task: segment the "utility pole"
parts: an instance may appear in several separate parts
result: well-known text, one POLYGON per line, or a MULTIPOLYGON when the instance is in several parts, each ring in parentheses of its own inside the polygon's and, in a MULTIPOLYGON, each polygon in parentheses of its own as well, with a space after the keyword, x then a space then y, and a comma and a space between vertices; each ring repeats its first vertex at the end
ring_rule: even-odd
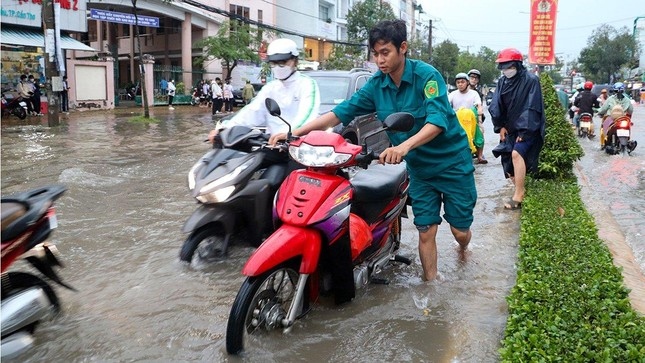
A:
POLYGON ((56 63, 56 59, 55 28, 54 5, 54 0, 43 0, 41 15, 44 32, 45 48, 44 61, 45 59, 45 73, 46 79, 45 84, 48 108, 47 112, 48 124, 51 127, 59 125, 59 108, 58 97, 53 93, 52 82, 53 77, 59 78, 56 63))
POLYGON ((428 37, 428 50, 429 56, 428 63, 431 63, 432 61, 432 30, 433 26, 432 24, 433 20, 431 19, 429 20, 428 37))

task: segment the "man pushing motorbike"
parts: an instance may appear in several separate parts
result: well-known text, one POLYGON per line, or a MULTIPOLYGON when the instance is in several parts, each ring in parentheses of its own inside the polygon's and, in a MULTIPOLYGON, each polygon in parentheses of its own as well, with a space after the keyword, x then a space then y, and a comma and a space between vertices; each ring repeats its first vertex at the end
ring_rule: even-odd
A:
MULTIPOLYGON (((442 220, 440 213, 443 204, 444 216, 463 253, 471 240, 471 226, 473 219, 473 211, 477 197, 474 176, 474 169, 466 135, 448 101, 445 80, 433 66, 421 61, 408 59, 406 55, 408 49, 406 23, 401 20, 384 20, 369 31, 369 45, 379 69, 367 83, 349 99, 336 106, 333 110, 294 130, 293 134, 297 136, 305 135, 314 130, 325 130, 340 123, 347 125, 357 116, 375 112, 381 121, 394 112, 409 112, 416 118, 415 125, 410 132, 387 133, 393 145, 378 156, 381 163, 397 164, 405 160, 410 177, 409 195, 412 200, 414 222, 419 232, 419 250, 424 280, 434 280, 437 276, 437 257, 436 234, 442 220)), ((269 144, 286 138, 285 134, 272 135, 269 144)))

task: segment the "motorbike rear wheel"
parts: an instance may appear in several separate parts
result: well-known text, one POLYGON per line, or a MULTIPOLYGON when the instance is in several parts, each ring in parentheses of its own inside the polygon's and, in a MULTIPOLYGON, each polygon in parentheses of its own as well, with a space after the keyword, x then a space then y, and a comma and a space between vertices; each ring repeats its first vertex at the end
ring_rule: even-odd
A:
MULTIPOLYGON (((257 336, 263 333, 266 334, 272 330, 284 328, 281 322, 286 317, 289 307, 295 296, 297 282, 300 274, 293 268, 284 265, 276 267, 259 277, 247 277, 240 289, 232 306, 227 325, 226 340, 226 349, 229 354, 239 354, 250 341, 251 336, 257 336)), ((298 309, 298 315, 302 314, 304 303, 298 309)))
POLYGON ((190 234, 182 246, 180 253, 180 260, 192 263, 194 259, 205 260, 211 260, 220 259, 226 256, 228 248, 225 244, 225 236, 223 230, 209 226, 205 226, 190 234))
POLYGON ((17 107, 12 111, 14 115, 16 115, 20 120, 24 120, 27 117, 27 113, 23 107, 17 107))

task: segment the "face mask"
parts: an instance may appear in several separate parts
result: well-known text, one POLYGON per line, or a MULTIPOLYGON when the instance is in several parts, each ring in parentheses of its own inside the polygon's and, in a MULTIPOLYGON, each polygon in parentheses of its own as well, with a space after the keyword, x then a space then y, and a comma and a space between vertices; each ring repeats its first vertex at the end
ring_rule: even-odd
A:
POLYGON ((507 78, 511 78, 515 76, 517 74, 517 70, 513 68, 510 68, 502 70, 503 75, 507 78))
POLYGON ((272 68, 274 77, 280 80, 284 80, 290 76, 295 70, 293 67, 284 65, 286 66, 276 66, 272 68))

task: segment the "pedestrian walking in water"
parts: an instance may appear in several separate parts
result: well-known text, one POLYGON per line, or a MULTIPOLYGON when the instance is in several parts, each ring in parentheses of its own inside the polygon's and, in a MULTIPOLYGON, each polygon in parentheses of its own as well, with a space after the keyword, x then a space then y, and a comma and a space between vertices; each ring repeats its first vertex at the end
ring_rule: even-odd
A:
POLYGON ((168 102, 169 108, 170 110, 174 110, 174 109, 173 105, 172 105, 176 90, 176 87, 174 83, 174 80, 170 80, 168 84, 168 102))

